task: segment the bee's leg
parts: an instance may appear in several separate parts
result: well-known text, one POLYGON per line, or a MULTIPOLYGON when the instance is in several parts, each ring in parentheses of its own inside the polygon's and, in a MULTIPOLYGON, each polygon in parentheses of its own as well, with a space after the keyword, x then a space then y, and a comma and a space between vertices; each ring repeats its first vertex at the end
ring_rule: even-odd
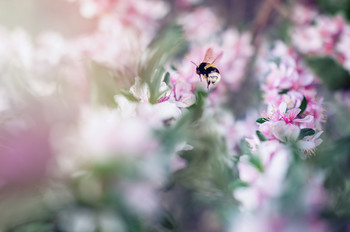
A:
POLYGON ((208 90, 211 83, 209 80, 207 83, 207 88, 208 90))

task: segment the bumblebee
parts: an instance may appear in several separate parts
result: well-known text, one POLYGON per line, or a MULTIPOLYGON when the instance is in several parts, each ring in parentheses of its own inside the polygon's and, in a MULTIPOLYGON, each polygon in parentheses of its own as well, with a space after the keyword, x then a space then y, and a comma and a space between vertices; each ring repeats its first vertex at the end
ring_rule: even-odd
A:
POLYGON ((221 79, 221 76, 219 71, 217 67, 214 64, 216 60, 222 56, 221 52, 213 61, 213 52, 212 48, 209 48, 206 52, 203 61, 198 65, 197 66, 193 61, 192 63, 196 65, 196 73, 198 74, 201 81, 203 76, 207 83, 207 88, 209 89, 210 84, 216 85, 214 84, 218 83, 221 79))

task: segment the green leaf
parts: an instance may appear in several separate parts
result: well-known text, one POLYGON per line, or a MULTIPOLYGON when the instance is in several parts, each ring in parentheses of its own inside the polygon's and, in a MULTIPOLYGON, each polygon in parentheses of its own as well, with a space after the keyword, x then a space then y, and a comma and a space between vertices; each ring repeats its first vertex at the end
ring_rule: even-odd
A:
MULTIPOLYGON (((241 139, 239 146, 240 154, 243 154, 241 155, 246 154, 251 155, 251 147, 248 142, 244 139, 241 139)), ((238 158, 239 160, 239 157, 238 158)))
POLYGON ((270 120, 266 118, 260 118, 256 120, 257 123, 262 124, 270 120))
POLYGON ((171 69, 174 71, 178 71, 176 67, 173 65, 171 65, 171 69))
POLYGON ((250 157, 250 163, 261 172, 265 171, 264 170, 264 168, 261 160, 260 157, 253 155, 251 156, 250 157))
POLYGON ((315 3, 316 3, 318 8, 320 9, 321 13, 326 14, 336 15, 343 14, 349 21, 350 17, 350 4, 348 0, 316 0, 315 3))
POLYGON ((274 57, 268 60, 274 63, 278 66, 279 66, 281 62, 281 58, 279 57, 274 57))
POLYGON ((290 90, 288 89, 284 89, 279 92, 280 95, 288 93, 290 90))
POLYGON ((196 103, 191 106, 188 108, 192 114, 192 120, 195 121, 199 119, 202 115, 204 110, 205 102, 206 99, 209 93, 203 90, 198 90, 196 94, 196 103))
POLYGON ((231 187, 232 190, 239 188, 244 188, 249 186, 249 184, 239 179, 236 180, 232 183, 230 187, 231 187))
POLYGON ((150 83, 157 69, 164 66, 169 59, 180 51, 184 44, 184 37, 182 28, 177 26, 169 26, 162 30, 155 38, 151 43, 147 49, 145 53, 146 57, 144 57, 145 62, 142 66, 140 72, 140 77, 148 83, 150 83))
POLYGON ((163 91, 160 91, 161 84, 163 79, 163 76, 165 72, 165 70, 163 67, 159 67, 161 68, 156 69, 152 79, 150 83, 149 82, 150 94, 150 103, 155 104, 158 102, 159 98, 167 92, 167 90, 163 91))
POLYGON ((169 85, 170 79, 170 73, 168 72, 167 71, 164 77, 164 82, 168 85, 169 85))
POLYGON ((259 140, 263 142, 263 141, 267 141, 267 139, 263 133, 258 130, 256 130, 256 133, 259 139, 259 140))
POLYGON ((343 68, 344 67, 332 58, 330 57, 306 57, 305 60, 309 67, 311 67, 315 73, 330 90, 336 90, 350 87, 350 75, 348 71, 343 68))
POLYGON ((300 113, 297 115, 301 115, 306 109, 307 105, 307 101, 305 96, 304 96, 300 106, 299 108, 301 109, 300 113))
POLYGON ((177 229, 177 223, 175 219, 171 213, 166 211, 164 211, 161 219, 160 223, 166 230, 167 231, 176 231, 177 229))
POLYGON ((53 231, 54 226, 52 225, 54 224, 43 222, 31 222, 18 227, 10 231, 21 232, 42 232, 53 231))
POLYGON ((130 101, 134 102, 138 102, 139 101, 129 90, 122 88, 120 90, 119 88, 119 93, 125 97, 130 101))
POLYGON ((302 130, 301 128, 298 138, 300 140, 304 138, 306 136, 314 135, 315 134, 315 130, 314 130, 310 128, 303 128, 302 130))
POLYGON ((154 104, 158 102, 159 99, 163 93, 159 90, 165 73, 165 78, 167 78, 164 67, 167 62, 174 56, 179 53, 184 45, 184 35, 182 28, 178 26, 168 26, 163 29, 155 38, 148 47, 143 60, 145 61, 142 65, 139 71, 139 75, 144 82, 147 83, 150 89, 150 103, 154 104))
POLYGON ((177 143, 183 141, 187 141, 192 132, 190 128, 192 124, 201 118, 204 111, 206 97, 209 96, 207 92, 203 90, 196 91, 196 100, 195 104, 191 105, 185 113, 177 120, 175 124, 165 130, 161 130, 157 131, 157 135, 160 141, 162 141, 163 146, 169 151, 173 149, 177 143))

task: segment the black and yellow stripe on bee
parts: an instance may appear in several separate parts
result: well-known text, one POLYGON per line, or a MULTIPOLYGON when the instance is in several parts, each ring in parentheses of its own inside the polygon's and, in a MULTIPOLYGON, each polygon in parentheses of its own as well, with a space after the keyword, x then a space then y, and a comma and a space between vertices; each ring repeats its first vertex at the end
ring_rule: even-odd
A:
POLYGON ((207 64, 204 68, 207 75, 208 74, 213 72, 220 73, 218 69, 215 65, 211 64, 207 64))
POLYGON ((220 73, 218 69, 215 65, 209 63, 203 62, 199 64, 197 68, 197 74, 208 75, 210 73, 215 72, 220 73))

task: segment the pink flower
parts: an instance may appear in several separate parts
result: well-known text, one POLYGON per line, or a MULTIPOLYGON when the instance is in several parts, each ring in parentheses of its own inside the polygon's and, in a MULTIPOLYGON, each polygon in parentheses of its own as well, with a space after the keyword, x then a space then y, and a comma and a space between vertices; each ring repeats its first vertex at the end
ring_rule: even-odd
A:
MULTIPOLYGON (((277 62, 265 61, 260 61, 262 65, 269 68, 266 71, 266 75, 261 78, 265 102, 269 104, 268 110, 269 111, 262 116, 267 118, 271 121, 283 120, 287 124, 294 124, 301 128, 315 128, 319 130, 321 129, 321 124, 324 120, 322 102, 322 98, 317 100, 315 84, 317 83, 317 79, 312 74, 304 65, 294 51, 279 41, 272 50, 271 52, 264 55, 264 59, 277 59, 277 62), (300 115, 302 104, 305 108, 304 112, 300 115), (274 105, 280 108, 273 107, 274 105)), ((274 136, 270 130, 269 126, 271 122, 261 127, 261 131, 271 140, 274 136)), ((283 127, 290 127, 289 130, 296 131, 293 126, 283 125, 282 123, 278 123, 277 130, 283 130, 283 127)))
MULTIPOLYGON (((346 27, 346 21, 340 14, 334 17, 330 17, 318 14, 318 15, 314 17, 312 24, 310 19, 304 22, 305 23, 295 25, 295 26, 291 32, 292 41, 294 46, 301 52, 308 55, 327 56, 331 56, 337 59, 342 60, 342 56, 338 54, 336 50, 338 46, 339 40, 342 36, 346 27)), ((297 4, 295 11, 297 11, 304 8, 297 4)))
POLYGON ((323 141, 318 139, 322 131, 321 123, 323 120, 323 114, 322 99, 317 99, 315 86, 316 80, 312 74, 303 64, 295 52, 279 41, 274 47, 271 52, 265 52, 260 59, 265 59, 257 63, 264 66, 263 68, 258 67, 258 70, 265 70, 261 78, 262 88, 264 92, 264 99, 268 106, 267 112, 263 114, 261 119, 258 120, 258 134, 247 140, 250 144, 254 152, 258 152, 261 146, 267 141, 277 141, 281 143, 296 143, 301 150, 309 154, 323 141), (311 134, 317 133, 313 136, 303 136, 308 133, 311 134))
POLYGON ((158 210, 160 206, 159 198, 159 194, 156 187, 151 184, 144 181, 138 183, 130 181, 128 182, 122 183, 119 189, 121 189, 126 202, 130 207, 131 211, 140 215, 148 217, 154 215, 158 210))
POLYGON ((293 123, 308 123, 312 121, 313 117, 310 115, 306 116, 304 119, 298 118, 297 117, 301 111, 301 109, 299 108, 295 108, 289 109, 287 108, 287 104, 283 101, 279 106, 278 108, 273 105, 269 105, 269 109, 267 115, 265 116, 269 119, 268 120, 273 122, 278 121, 283 119, 287 124, 293 123))
POLYGON ((141 119, 136 117, 131 117, 122 119, 116 110, 102 109, 99 111, 90 109, 83 112, 81 123, 79 127, 78 135, 81 139, 80 143, 84 149, 87 149, 87 152, 91 154, 96 154, 96 158, 104 160, 105 158, 103 154, 110 156, 114 153, 125 154, 141 154, 146 155, 156 148, 156 143, 152 137, 149 126, 141 119))
POLYGON ((279 196, 283 188, 283 183, 290 161, 290 155, 287 149, 283 145, 276 141, 270 141, 261 143, 259 150, 256 155, 261 161, 264 169, 260 171, 250 163, 248 157, 242 158, 238 164, 239 171, 241 180, 249 184, 247 187, 243 187, 235 190, 234 195, 241 202, 244 209, 252 211, 262 209, 268 202, 272 198, 279 196))
POLYGON ((239 150, 239 146, 242 140, 255 132, 256 128, 256 121, 255 123, 257 112, 249 112, 248 116, 244 119, 240 120, 235 120, 234 115, 230 112, 223 110, 216 110, 215 114, 218 122, 217 128, 226 139, 228 151, 234 155, 236 155, 238 150, 239 150))
POLYGON ((183 26, 187 37, 191 41, 196 41, 200 43, 208 43, 208 40, 212 38, 215 34, 219 32, 222 26, 222 22, 221 22, 219 17, 213 12, 211 8, 199 7, 189 13, 181 14, 178 18, 179 24, 183 26), (204 27, 200 25, 207 25, 204 27))
POLYGON ((177 104, 177 106, 182 108, 191 106, 195 101, 195 94, 194 92, 196 88, 196 84, 195 84, 198 80, 195 71, 195 66, 187 59, 186 59, 176 67, 178 70, 169 70, 170 76, 170 86, 173 88, 169 95, 167 93, 166 99, 177 104))
POLYGON ((312 124, 313 120, 314 120, 312 115, 308 115, 304 118, 297 118, 301 110, 300 108, 296 108, 288 109, 286 103, 282 102, 278 108, 269 106, 270 110, 266 117, 269 121, 259 125, 259 130, 269 139, 276 139, 284 143, 297 141, 300 131, 300 129, 305 127, 302 125, 308 125, 312 124))
POLYGON ((246 68, 253 53, 253 48, 251 42, 251 34, 247 32, 241 33, 234 29, 228 29, 223 33, 222 40, 221 49, 217 49, 223 51, 223 55, 218 62, 220 70, 223 74, 222 82, 226 84, 221 86, 226 86, 229 90, 234 91, 238 89, 240 85, 243 80, 246 70, 246 68))
POLYGON ((277 122, 271 123, 270 128, 271 131, 275 138, 276 138, 280 141, 285 143, 288 142, 292 141, 292 142, 297 140, 298 137, 300 132, 300 128, 297 126, 293 124, 288 124, 283 121, 279 121, 277 122))
POLYGON ((317 15, 318 14, 316 10, 306 5, 300 4, 295 4, 295 5, 292 12, 292 17, 294 21, 296 24, 300 24, 302 25, 310 23, 317 15))
POLYGON ((305 88, 313 84, 314 80, 314 76, 308 71, 306 69, 303 65, 299 63, 299 61, 292 56, 286 55, 288 56, 283 58, 278 65, 275 63, 269 63, 269 67, 270 67, 268 75, 266 77, 266 85, 263 86, 264 91, 268 92, 270 90, 276 89, 281 91, 286 89, 291 90, 296 90, 300 92, 305 88))
POLYGON ((319 52, 323 50, 323 43, 322 36, 320 32, 317 28, 313 27, 309 27, 305 26, 307 27, 295 28, 291 34, 292 40, 294 45, 300 52, 308 54, 317 54, 322 52, 319 52))
MULTIPOLYGON (((80 8, 80 12, 83 17, 90 18, 94 17, 101 14, 106 13, 112 9, 118 1, 119 0, 78 0, 81 6, 80 8)), ((77 1, 75 0, 68 0, 71 1, 77 1)))
POLYGON ((340 35, 339 42, 336 44, 335 49, 336 55, 336 59, 343 65, 345 69, 350 70, 350 56, 348 52, 347 52, 350 47, 350 28, 347 24, 344 29, 342 34, 340 35))
POLYGON ((119 0, 114 9, 113 15, 119 18, 124 25, 128 26, 132 26, 138 29, 140 32, 149 34, 149 35, 153 36, 158 29, 161 24, 161 20, 168 14, 169 10, 169 6, 166 2, 159 0, 119 0))
POLYGON ((318 146, 322 143, 322 139, 319 138, 323 131, 319 131, 319 132, 312 136, 308 136, 303 139, 304 140, 300 140, 296 143, 298 143, 298 147, 304 151, 305 153, 312 154, 315 152, 317 146, 318 146))

